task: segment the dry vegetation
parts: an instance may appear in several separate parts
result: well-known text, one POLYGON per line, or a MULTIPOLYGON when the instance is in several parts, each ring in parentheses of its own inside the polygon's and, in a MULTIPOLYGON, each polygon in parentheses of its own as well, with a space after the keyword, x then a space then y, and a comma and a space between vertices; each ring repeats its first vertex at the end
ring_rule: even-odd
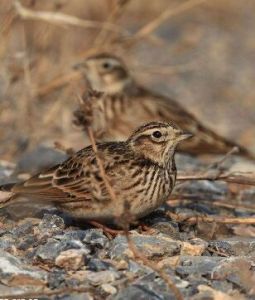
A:
POLYGON ((205 1, 191 0, 186 2, 174 1, 151 1, 149 6, 145 0, 133 1, 94 1, 77 0, 73 1, 57 0, 38 1, 34 0, 17 2, 6 0, 2 0, 0 10, 1 33, 0 52, 0 138, 1 146, 0 151, 1 159, 15 160, 23 151, 40 143, 52 144, 58 140, 67 147, 80 148, 85 140, 82 134, 72 126, 72 113, 77 104, 77 96, 84 83, 72 69, 72 65, 91 52, 106 48, 125 57, 138 79, 145 84, 152 85, 154 89, 174 97, 188 108, 201 119, 220 133, 232 138, 254 150, 255 95, 253 87, 255 72, 253 67, 254 37, 250 29, 254 24, 253 12, 254 6, 251 1, 205 1))

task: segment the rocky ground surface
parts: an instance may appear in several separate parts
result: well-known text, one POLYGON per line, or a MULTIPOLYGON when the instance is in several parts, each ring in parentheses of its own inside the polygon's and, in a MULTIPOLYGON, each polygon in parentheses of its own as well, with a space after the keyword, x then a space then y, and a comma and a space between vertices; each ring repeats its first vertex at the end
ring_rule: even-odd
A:
MULTIPOLYGON (((172 280, 185 299, 255 299, 255 225, 239 224, 225 224, 200 220, 190 222, 190 218, 196 216, 222 218, 234 217, 244 219, 255 215, 255 187, 209 181, 193 181, 178 184, 168 206, 160 208, 131 228, 130 235, 140 255, 147 258, 156 267, 148 266, 135 256, 128 245, 125 235, 105 233, 102 229, 95 228, 85 223, 78 223, 50 207, 33 216, 20 218, 12 215, 12 210, 0 209, 0 296, 6 298, 26 298, 75 300, 106 299, 129 299, 166 300, 175 299, 173 292, 163 278, 162 273, 172 280)), ((0 183, 16 180, 25 164, 33 165, 31 152, 24 162, 19 162, 16 166, 2 162, 0 168, 0 183)), ((179 169, 192 170, 204 170, 206 162, 185 155, 177 158, 179 169)), ((240 159, 231 158, 225 163, 232 166, 237 162, 240 167, 240 159)), ((42 155, 51 156, 53 152, 40 150, 42 155)), ((55 153, 54 159, 63 159, 55 153)), ((26 209, 22 212, 26 215, 26 209)))

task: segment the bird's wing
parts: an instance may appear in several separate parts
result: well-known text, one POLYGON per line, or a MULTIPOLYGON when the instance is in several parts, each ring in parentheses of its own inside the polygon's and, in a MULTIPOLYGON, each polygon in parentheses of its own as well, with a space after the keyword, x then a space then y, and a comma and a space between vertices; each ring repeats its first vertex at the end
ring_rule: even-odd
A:
POLYGON ((45 198, 45 200, 61 202, 65 202, 69 199, 75 201, 75 199, 80 199, 89 200, 92 198, 100 198, 100 190, 102 194, 104 190, 101 186, 101 181, 97 184, 93 184, 93 180, 98 179, 98 170, 95 155, 91 147, 88 147, 78 152, 73 156, 61 164, 57 165, 46 171, 36 175, 24 182, 14 186, 11 191, 20 194, 32 195, 36 197, 45 198))

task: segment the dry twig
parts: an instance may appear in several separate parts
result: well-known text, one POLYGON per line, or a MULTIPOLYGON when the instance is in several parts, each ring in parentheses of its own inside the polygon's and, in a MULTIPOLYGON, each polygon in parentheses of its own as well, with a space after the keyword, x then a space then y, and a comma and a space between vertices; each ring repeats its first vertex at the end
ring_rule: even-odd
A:
POLYGON ((224 181, 230 183, 234 183, 238 184, 255 186, 255 174, 251 172, 225 172, 216 176, 214 175, 216 174, 212 174, 201 172, 197 172, 199 173, 183 174, 178 175, 177 180, 181 181, 194 180, 200 180, 219 181, 224 181))
POLYGON ((124 29, 110 23, 87 20, 82 19, 62 13, 58 12, 35 11, 28 9, 21 5, 22 4, 18 1, 14 1, 14 6, 18 14, 22 19, 29 20, 37 20, 45 21, 49 23, 60 25, 68 25, 81 27, 86 28, 92 28, 101 29, 103 26, 106 30, 122 34, 127 34, 128 32, 124 29))
POLYGON ((227 224, 255 224, 255 217, 242 217, 244 218, 238 217, 216 216, 190 216, 179 214, 177 214, 170 212, 165 213, 171 218, 176 221, 179 222, 185 222, 192 225, 197 223, 200 222, 214 223, 227 224))
POLYGON ((173 207, 178 206, 182 204, 188 204, 194 202, 194 200, 198 200, 200 204, 202 202, 212 206, 227 208, 232 209, 241 209, 249 211, 255 211, 255 205, 250 205, 235 203, 231 203, 219 200, 214 200, 214 201, 206 199, 201 195, 197 195, 191 194, 193 195, 174 195, 174 199, 170 199, 168 203, 170 205, 169 206, 173 207))
MULTIPOLYGON (((143 263, 158 273, 166 283, 173 292, 177 300, 182 300, 184 299, 182 295, 174 283, 166 273, 160 268, 152 262, 147 259, 143 254, 139 252, 130 237, 129 232, 129 226, 132 221, 132 217, 129 212, 129 205, 125 202, 123 215, 116 218, 117 223, 123 227, 125 236, 126 236, 130 250, 131 250, 135 258, 142 260, 143 263)), ((98 154, 97 146, 95 140, 92 128, 89 126, 87 126, 87 132, 91 142, 97 161, 101 176, 107 189, 112 201, 116 202, 117 198, 115 193, 110 184, 104 169, 101 159, 98 154)))
POLYGON ((176 299, 178 300, 182 300, 184 299, 181 293, 174 283, 171 279, 169 275, 164 272, 162 268, 158 267, 154 262, 146 258, 146 257, 142 252, 138 250, 131 237, 129 231, 129 225, 132 221, 132 216, 129 211, 129 205, 130 204, 126 203, 123 215, 122 215, 120 221, 119 219, 119 224, 121 224, 124 230, 124 234, 127 240, 129 249, 130 249, 135 259, 141 260, 143 264, 147 266, 159 274, 160 277, 164 280, 168 287, 173 293, 176 299))
MULTIPOLYGON (((114 7, 107 19, 107 23, 109 23, 114 24, 121 16, 125 10, 126 7, 130 0, 126 0, 122 1, 118 1, 114 3, 114 7)), ((96 47, 104 45, 105 48, 106 44, 110 44, 114 36, 115 37, 116 37, 114 33, 112 31, 111 33, 104 28, 106 27, 103 26, 98 34, 95 39, 94 44, 96 47)))

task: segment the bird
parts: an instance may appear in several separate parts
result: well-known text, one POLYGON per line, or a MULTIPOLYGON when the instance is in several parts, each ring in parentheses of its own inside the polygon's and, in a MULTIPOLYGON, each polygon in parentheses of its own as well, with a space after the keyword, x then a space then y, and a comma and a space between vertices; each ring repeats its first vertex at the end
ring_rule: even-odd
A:
MULTIPOLYGON (((158 94, 142 86, 134 79, 126 65, 120 57, 107 53, 100 53, 88 57, 84 60, 72 66, 80 72, 88 84, 88 87, 105 95, 101 97, 97 97, 98 105, 94 104, 94 109, 93 113, 96 117, 92 119, 95 132, 98 132, 97 138, 99 141, 120 140, 125 140, 134 129, 136 127, 144 123, 158 120, 167 122, 171 121, 175 123, 183 129, 192 133, 194 138, 186 141, 179 146, 179 150, 193 155, 206 154, 225 154, 232 150, 234 147, 238 147, 240 156, 241 155, 254 160, 255 156, 245 148, 221 136, 217 133, 204 125, 189 111, 172 99, 158 94)), ((75 113, 76 124, 82 125, 81 118, 83 111, 78 109, 75 113)))
POLYGON ((104 222, 113 222, 125 212, 126 203, 128 204, 130 213, 135 220, 147 215, 168 200, 176 180, 175 152, 178 144, 192 135, 182 130, 175 123, 157 122, 153 121, 137 128, 126 141, 96 143, 97 152, 91 145, 82 149, 63 162, 20 183, 5 184, 0 187, 1 191, 13 193, 9 199, 0 200, 0 207, 5 207, 15 203, 19 196, 30 197, 33 201, 40 200, 47 204, 52 203, 59 209, 69 214, 74 218, 104 222), (99 167, 99 156, 107 179, 114 193, 116 198, 111 197, 99 167))

